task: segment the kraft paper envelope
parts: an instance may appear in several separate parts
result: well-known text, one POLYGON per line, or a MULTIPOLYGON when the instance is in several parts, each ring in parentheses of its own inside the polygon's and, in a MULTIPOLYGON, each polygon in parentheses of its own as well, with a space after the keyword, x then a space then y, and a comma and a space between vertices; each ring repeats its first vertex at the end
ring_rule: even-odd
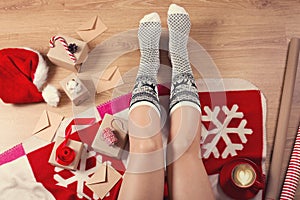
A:
POLYGON ((118 67, 116 66, 107 69, 93 76, 93 78, 95 81, 96 85, 96 89, 97 93, 100 93, 105 91, 116 87, 123 84, 124 83, 120 72, 118 67))
POLYGON ((86 183, 89 188, 93 191, 102 199, 106 196, 106 195, 114 186, 117 182, 121 179, 122 175, 112 167, 109 165, 107 165, 106 163, 100 166, 100 167, 90 179, 88 179, 86 183))
POLYGON ((40 138, 49 142, 51 142, 54 137, 55 133, 64 117, 52 112, 45 110, 44 111, 34 129, 32 134, 33 134, 40 138))
POLYGON ((87 22, 80 27, 78 28, 77 33, 84 41, 89 42, 94 39, 99 35, 104 32, 107 28, 103 22, 101 20, 99 16, 95 16, 92 18, 87 22))
POLYGON ((107 170, 107 166, 105 162, 104 164, 101 165, 98 169, 88 181, 87 183, 93 185, 91 184, 104 183, 106 180, 107 170))

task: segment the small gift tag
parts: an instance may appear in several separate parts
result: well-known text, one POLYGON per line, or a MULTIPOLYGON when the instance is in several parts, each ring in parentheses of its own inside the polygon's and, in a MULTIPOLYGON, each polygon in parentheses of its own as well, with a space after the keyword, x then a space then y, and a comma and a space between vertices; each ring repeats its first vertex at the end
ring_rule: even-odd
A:
POLYGON ((67 95, 70 99, 76 106, 80 104, 84 101, 90 97, 89 91, 88 90, 79 78, 73 73, 72 74, 61 81, 60 80, 60 84, 67 95))
POLYGON ((121 156, 122 151, 125 147, 128 139, 127 128, 127 122, 123 119, 115 117, 109 114, 105 114, 99 129, 96 135, 92 144, 92 148, 96 151, 115 158, 119 159, 121 156))
POLYGON ((84 143, 69 139, 67 141, 65 138, 61 137, 57 137, 57 139, 55 143, 49 159, 49 163, 53 165, 67 169, 74 170, 76 170, 78 166, 79 160, 80 160, 83 147, 83 144, 84 143))

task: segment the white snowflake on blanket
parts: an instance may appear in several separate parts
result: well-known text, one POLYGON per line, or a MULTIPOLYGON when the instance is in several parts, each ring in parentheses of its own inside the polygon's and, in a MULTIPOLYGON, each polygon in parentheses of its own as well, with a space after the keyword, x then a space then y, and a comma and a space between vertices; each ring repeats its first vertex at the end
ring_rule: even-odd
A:
MULTIPOLYGON (((85 182, 89 179, 89 176, 96 172, 99 166, 102 161, 102 156, 97 154, 96 158, 99 162, 98 163, 97 161, 95 166, 87 170, 86 169, 87 160, 90 158, 94 157, 96 154, 93 150, 89 152, 83 151, 81 158, 79 169, 75 171, 69 171, 74 175, 66 179, 59 175, 58 173, 64 170, 63 168, 57 167, 54 169, 57 174, 54 175, 54 179, 59 183, 55 184, 66 188, 71 184, 77 182, 77 194, 78 198, 82 198, 91 199, 89 196, 84 193, 85 182)), ((99 199, 99 198, 94 192, 93 195, 93 199, 99 199)))
POLYGON ((203 107, 206 114, 202 116, 202 122, 209 122, 214 124, 215 128, 211 129, 212 130, 207 130, 205 126, 202 126, 202 140, 203 158, 208 158, 212 153, 215 158, 220 158, 220 152, 223 159, 227 158, 229 155, 233 156, 237 155, 237 150, 242 150, 244 146, 242 145, 248 142, 246 136, 247 134, 251 135, 253 133, 252 129, 245 128, 247 121, 246 119, 243 119, 244 115, 242 112, 237 112, 238 108, 238 105, 234 104, 230 110, 227 106, 222 106, 222 110, 226 116, 225 117, 223 123, 218 119, 221 109, 218 105, 212 110, 207 106, 203 107), (234 143, 230 138, 230 134, 237 134, 242 143, 234 143), (230 122, 234 119, 242 119, 237 127, 229 127, 230 122), (220 149, 218 149, 217 145, 221 139, 225 142, 226 146, 222 153, 220 149))

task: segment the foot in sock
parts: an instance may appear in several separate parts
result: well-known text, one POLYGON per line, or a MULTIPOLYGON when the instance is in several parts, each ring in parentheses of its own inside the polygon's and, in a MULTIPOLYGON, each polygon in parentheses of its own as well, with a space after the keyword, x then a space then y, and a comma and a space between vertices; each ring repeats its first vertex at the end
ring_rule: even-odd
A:
POLYGON ((139 69, 137 74, 136 81, 132 94, 132 98, 130 104, 130 110, 139 105, 148 105, 153 107, 159 114, 160 110, 157 89, 157 77, 158 69, 160 65, 159 54, 159 43, 161 32, 161 24, 159 16, 157 13, 152 13, 145 16, 140 22, 138 33, 138 37, 139 41, 141 55, 139 69))
POLYGON ((170 110, 171 112, 181 105, 187 105, 192 106, 199 110, 200 110, 200 103, 197 89, 193 75, 188 56, 187 44, 191 25, 189 16, 187 12, 183 8, 173 4, 169 6, 168 15, 169 42, 169 50, 172 66, 172 81, 170 99, 170 110))

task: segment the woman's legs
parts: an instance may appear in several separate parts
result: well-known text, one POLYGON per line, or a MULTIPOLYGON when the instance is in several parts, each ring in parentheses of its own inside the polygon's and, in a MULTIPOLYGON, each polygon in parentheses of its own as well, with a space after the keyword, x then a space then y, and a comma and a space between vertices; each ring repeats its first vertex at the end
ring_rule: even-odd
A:
POLYGON ((214 199, 210 183, 202 161, 199 157, 200 153, 200 148, 201 126, 200 120, 201 114, 198 92, 192 72, 188 57, 187 44, 190 28, 190 21, 188 13, 181 7, 173 4, 169 7, 168 16, 169 40, 169 49, 172 66, 172 82, 170 100, 170 132, 167 153, 167 173, 171 199, 187 199, 191 200, 206 199, 214 199))
POLYGON ((200 151, 200 144, 201 126, 200 117, 201 113, 193 107, 189 106, 181 106, 172 112, 170 122, 171 124, 169 140, 172 144, 169 144, 167 153, 168 159, 167 173, 169 186, 169 193, 172 200, 176 200, 187 199, 191 200, 206 199, 204 200, 214 199, 210 183, 202 161, 199 157, 200 151))
POLYGON ((159 200, 163 199, 164 181, 164 161, 162 147, 162 136, 159 130, 160 118, 157 112, 151 106, 138 106, 131 111, 129 118, 134 124, 130 125, 132 131, 129 137, 130 143, 130 152, 127 169, 122 184, 119 196, 119 200, 148 200, 159 200), (151 136, 142 138, 140 137, 135 137, 136 134, 140 134, 140 130, 145 133, 144 127, 154 130, 147 132, 151 136))
POLYGON ((161 129, 160 122, 160 108, 158 100, 157 87, 157 72, 160 64, 159 59, 159 41, 161 30, 160 18, 156 12, 151 14, 147 15, 141 20, 138 34, 141 54, 140 65, 132 95, 132 99, 130 104, 129 121, 129 131, 130 151, 127 168, 120 191, 119 199, 124 200, 148 200, 156 199, 160 200, 163 198, 164 180, 164 161, 161 129))
MULTIPOLYGON (((171 4, 168 14, 168 21, 170 41, 169 49, 173 68, 170 104, 171 127, 167 152, 167 163, 168 179, 171 199, 198 199, 203 197, 205 199, 214 199, 209 181, 202 161, 199 157, 200 151, 200 141, 201 129, 200 118, 201 114, 198 93, 192 73, 188 58, 187 43, 190 27, 190 23, 189 16, 183 8, 171 4)), ((129 116, 129 128, 130 152, 127 171, 126 171, 118 199, 150 199, 159 200, 163 198, 164 170, 161 130, 160 123, 160 116, 156 84, 156 77, 159 64, 159 49, 160 23, 159 18, 155 13, 146 17, 145 15, 146 20, 141 20, 139 31, 139 39, 141 50, 141 59, 140 66, 133 92, 129 116)))

